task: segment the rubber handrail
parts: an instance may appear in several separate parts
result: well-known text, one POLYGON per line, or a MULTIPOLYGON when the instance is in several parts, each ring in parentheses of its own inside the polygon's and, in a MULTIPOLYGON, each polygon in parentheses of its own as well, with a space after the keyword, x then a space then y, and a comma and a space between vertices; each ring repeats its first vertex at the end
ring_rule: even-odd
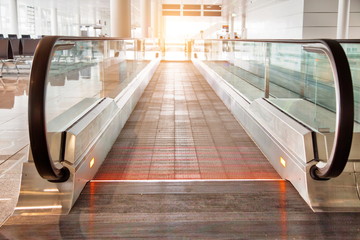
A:
POLYGON ((54 164, 50 155, 46 137, 47 133, 46 126, 45 110, 46 90, 46 81, 51 62, 51 57, 53 52, 53 48, 59 37, 44 37, 39 43, 35 51, 33 59, 33 63, 30 76, 29 98, 28 109, 29 134, 31 151, 36 168, 41 177, 50 181, 62 182, 68 180, 70 173, 68 168, 64 167, 58 169, 54 164))
POLYGON ((313 179, 318 180, 327 180, 339 176, 343 171, 347 163, 351 148, 353 134, 354 112, 354 101, 352 80, 350 66, 344 50, 340 44, 341 43, 358 43, 360 40, 334 40, 330 39, 306 40, 293 40, 295 39, 285 40, 281 39, 277 40, 266 40, 258 39, 254 40, 248 39, 204 39, 204 41, 223 41, 246 42, 286 43, 298 43, 302 44, 307 43, 319 43, 323 44, 326 50, 324 52, 328 57, 332 66, 333 71, 336 97, 336 117, 334 141, 331 153, 329 158, 325 164, 317 159, 318 163, 314 165, 310 168, 310 174, 313 179))
POLYGON ((356 43, 356 44, 360 43, 360 39, 337 39, 338 42, 343 43, 356 43))
POLYGON ((333 66, 334 79, 336 98, 336 122, 334 140, 330 156, 326 164, 319 163, 310 167, 310 174, 313 179, 318 180, 327 180, 339 176, 343 171, 347 163, 351 148, 353 134, 354 116, 354 100, 352 78, 348 60, 344 50, 338 41, 334 40, 327 40, 326 43, 328 49, 327 54, 333 66))

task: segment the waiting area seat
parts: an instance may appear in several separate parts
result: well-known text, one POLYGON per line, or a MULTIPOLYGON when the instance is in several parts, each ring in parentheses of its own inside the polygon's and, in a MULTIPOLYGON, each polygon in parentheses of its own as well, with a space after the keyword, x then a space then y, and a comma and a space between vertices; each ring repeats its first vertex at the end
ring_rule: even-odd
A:
POLYGON ((23 38, 20 40, 19 49, 21 50, 19 56, 15 58, 15 65, 16 67, 21 64, 30 65, 30 69, 31 68, 33 55, 34 55, 36 48, 40 40, 41 39, 33 39, 27 38, 23 38))
MULTIPOLYGON (((10 60, 13 59, 13 54, 12 47, 11 43, 9 39, 0 39, 0 60, 2 64, 0 75, 0 77, 2 77, 3 67, 5 66, 5 62, 10 60)), ((2 80, 1 83, 2 84, 4 84, 2 80)))
POLYGON ((4 42, 0 47, 1 47, 0 51, 2 52, 1 58, 2 60, 1 77, 5 66, 8 71, 9 65, 13 65, 16 70, 18 75, 20 72, 19 65, 29 65, 31 69, 32 58, 34 54, 36 48, 40 40, 40 39, 23 38, 19 39, 15 36, 8 35, 9 38, 3 38, 4 42), (11 58, 4 53, 9 50, 11 53, 11 58), (5 41, 9 43, 11 47, 5 47, 6 44, 5 41))
POLYGON ((11 39, 18 39, 17 34, 8 34, 8 38, 11 39))

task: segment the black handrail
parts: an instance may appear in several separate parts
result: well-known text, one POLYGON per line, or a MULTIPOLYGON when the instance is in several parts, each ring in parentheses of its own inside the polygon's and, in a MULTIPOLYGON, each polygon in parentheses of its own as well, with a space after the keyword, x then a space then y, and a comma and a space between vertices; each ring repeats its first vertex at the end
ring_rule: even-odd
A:
MULTIPOLYGON (((290 43, 311 44, 318 43, 322 44, 325 48, 318 49, 326 54, 331 62, 334 76, 336 99, 336 107, 337 111, 336 116, 336 121, 334 141, 331 153, 325 165, 323 162, 313 165, 310 169, 310 174, 313 179, 318 180, 327 180, 339 176, 344 169, 347 163, 351 148, 353 134, 354 112, 354 101, 352 79, 349 63, 345 53, 340 43, 353 42, 358 42, 353 40, 332 40, 328 39, 308 40, 265 40, 259 39, 255 40, 245 39, 247 40, 229 39, 205 39, 204 41, 210 40, 225 41, 259 42, 274 43, 290 43)), ((319 159, 314 159, 319 162, 319 159)))
POLYGON ((34 55, 32 68, 30 78, 28 113, 29 129, 30 145, 33 158, 36 168, 41 177, 50 181, 62 182, 67 180, 70 175, 70 171, 65 166, 59 169, 55 167, 50 155, 46 137, 47 133, 46 126, 45 111, 46 89, 46 80, 51 62, 51 58, 53 51, 53 47, 59 38, 57 37, 45 37, 39 43, 34 55))
POLYGON ((352 78, 349 63, 345 52, 339 42, 327 40, 327 46, 329 49, 328 55, 333 65, 334 73, 336 97, 336 107, 337 111, 336 118, 336 124, 334 140, 332 150, 329 158, 327 162, 324 166, 319 166, 319 164, 313 165, 310 169, 310 174, 314 180, 327 180, 339 176, 344 169, 347 163, 351 148, 353 134, 354 116, 354 102, 352 78))
POLYGON ((356 44, 360 43, 360 39, 338 39, 336 40, 340 43, 358 43, 356 44))
POLYGON ((46 79, 50 68, 52 56, 55 50, 56 42, 60 40, 66 41, 97 40, 135 40, 131 38, 119 38, 105 37, 107 38, 89 37, 86 38, 82 37, 52 36, 46 36, 41 39, 35 51, 30 78, 28 110, 28 119, 30 143, 31 151, 36 168, 40 176, 45 179, 52 182, 62 182, 67 181, 70 176, 70 170, 64 166, 57 168, 52 159, 50 154, 46 136, 47 134, 46 126, 45 109, 46 91, 47 83, 46 79))

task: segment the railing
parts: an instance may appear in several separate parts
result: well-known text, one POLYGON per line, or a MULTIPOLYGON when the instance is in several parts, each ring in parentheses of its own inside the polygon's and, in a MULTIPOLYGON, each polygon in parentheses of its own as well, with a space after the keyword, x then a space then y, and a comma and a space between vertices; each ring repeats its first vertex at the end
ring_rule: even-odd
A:
POLYGON ((87 114, 89 110, 98 104, 105 98, 110 98, 114 99, 121 94, 137 75, 157 54, 157 41, 152 40, 105 38, 85 38, 49 36, 42 39, 37 48, 34 56, 30 80, 28 115, 31 153, 37 170, 42 178, 55 182, 65 182, 71 174, 66 167, 66 162, 64 150, 66 134, 66 130, 82 117, 87 114))
POLYGON ((348 39, 344 40, 338 40, 343 48, 345 52, 348 59, 352 76, 354 94, 355 114, 354 118, 356 125, 355 127, 354 125, 354 132, 360 132, 360 126, 357 124, 360 124, 360 39, 348 39))
POLYGON ((290 116, 316 132, 334 134, 334 142, 328 158, 326 162, 317 158, 316 151, 314 160, 319 162, 311 168, 311 175, 314 179, 323 180, 339 176, 347 163, 352 141, 354 117, 354 103, 352 79, 348 60, 342 47, 336 40, 196 40, 194 46, 196 57, 202 60, 219 74, 235 88, 244 99, 250 103, 259 98, 263 98, 290 116))

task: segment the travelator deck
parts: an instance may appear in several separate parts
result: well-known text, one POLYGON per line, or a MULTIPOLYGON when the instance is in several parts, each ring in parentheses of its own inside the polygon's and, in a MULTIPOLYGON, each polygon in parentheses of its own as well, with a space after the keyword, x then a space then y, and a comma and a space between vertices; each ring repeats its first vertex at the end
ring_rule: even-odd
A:
POLYGON ((96 175, 94 180, 119 180, 206 179, 281 179, 255 144, 205 80, 199 73, 191 62, 162 62, 118 137, 104 162, 96 175))

